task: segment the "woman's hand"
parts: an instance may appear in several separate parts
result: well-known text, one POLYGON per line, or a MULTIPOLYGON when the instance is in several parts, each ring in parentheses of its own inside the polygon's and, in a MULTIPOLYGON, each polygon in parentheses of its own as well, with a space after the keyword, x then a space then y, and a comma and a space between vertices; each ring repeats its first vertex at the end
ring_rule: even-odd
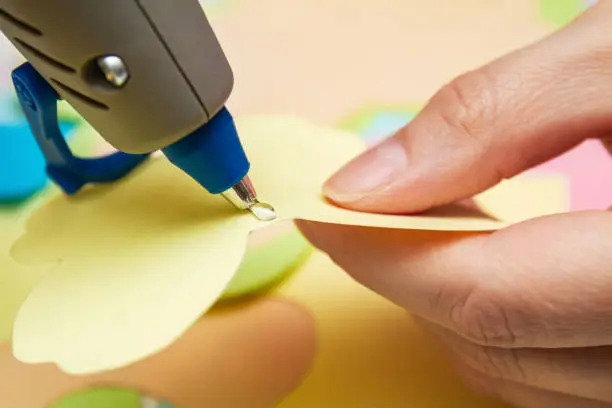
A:
MULTIPOLYGON (((300 222, 300 227, 314 244, 325 251, 355 279, 412 312, 445 343, 469 383, 524 408, 575 408, 612 407, 612 211, 590 211, 545 217, 515 225, 492 234, 456 234, 446 235, 382 230, 300 222)), ((567 28, 542 41, 456 79, 436 94, 417 118, 397 134, 350 163, 326 183, 325 194, 339 205, 359 211, 395 213, 415 212, 465 199, 525 170, 565 152, 586 139, 612 136, 612 0, 603 0, 567 28)))

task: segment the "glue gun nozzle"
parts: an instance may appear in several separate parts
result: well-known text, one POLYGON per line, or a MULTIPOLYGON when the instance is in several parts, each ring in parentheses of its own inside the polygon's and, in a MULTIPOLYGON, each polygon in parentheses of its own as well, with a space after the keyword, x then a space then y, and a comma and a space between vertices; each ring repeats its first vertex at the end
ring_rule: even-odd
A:
POLYGON ((247 210, 251 207, 258 201, 256 192, 250 179, 247 175, 231 188, 222 193, 222 196, 235 207, 240 210, 247 210))
POLYGON ((258 199, 257 194, 249 177, 246 176, 231 188, 221 194, 221 195, 235 207, 240 210, 249 210, 257 218, 262 221, 273 221, 276 217, 276 210, 269 204, 260 202, 258 199))

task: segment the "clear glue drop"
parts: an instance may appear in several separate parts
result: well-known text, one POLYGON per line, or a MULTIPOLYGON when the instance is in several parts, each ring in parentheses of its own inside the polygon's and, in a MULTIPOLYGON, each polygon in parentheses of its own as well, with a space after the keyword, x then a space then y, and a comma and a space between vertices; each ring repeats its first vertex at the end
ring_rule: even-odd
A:
POLYGON ((272 221, 277 218, 277 214, 274 208, 269 204, 261 202, 255 202, 249 209, 254 216, 261 221, 272 221))

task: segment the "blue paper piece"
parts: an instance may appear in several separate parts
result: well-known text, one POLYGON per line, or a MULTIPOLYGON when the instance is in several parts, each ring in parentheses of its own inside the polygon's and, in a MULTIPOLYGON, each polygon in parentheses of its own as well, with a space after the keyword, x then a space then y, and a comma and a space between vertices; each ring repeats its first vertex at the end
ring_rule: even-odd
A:
MULTIPOLYGON (((42 190, 48 184, 48 178, 45 169, 45 160, 27 122, 23 119, 19 121, 11 120, 0 124, 0 202, 17 202, 25 200, 42 190)), ((77 127, 77 123, 63 122, 59 127, 69 140, 71 132, 77 127)))
POLYGON ((370 144, 373 144, 394 133, 414 118, 415 114, 407 112, 403 113, 389 112, 381 112, 373 116, 366 127, 361 132, 361 137, 370 144))

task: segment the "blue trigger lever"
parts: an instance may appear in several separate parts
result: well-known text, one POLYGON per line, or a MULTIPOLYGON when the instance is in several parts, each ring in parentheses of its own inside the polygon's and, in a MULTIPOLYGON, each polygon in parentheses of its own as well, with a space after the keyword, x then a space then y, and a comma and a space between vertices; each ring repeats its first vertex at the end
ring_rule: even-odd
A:
POLYGON ((106 183, 115 181, 124 177, 144 161, 150 154, 133 155, 118 151, 106 156, 95 158, 80 158, 73 155, 59 127, 57 105, 60 97, 56 92, 47 82, 29 63, 25 63, 12 72, 12 80, 21 106, 29 123, 30 128, 46 160, 46 171, 49 178, 61 188, 66 194, 71 195, 76 193, 87 184, 106 183))

